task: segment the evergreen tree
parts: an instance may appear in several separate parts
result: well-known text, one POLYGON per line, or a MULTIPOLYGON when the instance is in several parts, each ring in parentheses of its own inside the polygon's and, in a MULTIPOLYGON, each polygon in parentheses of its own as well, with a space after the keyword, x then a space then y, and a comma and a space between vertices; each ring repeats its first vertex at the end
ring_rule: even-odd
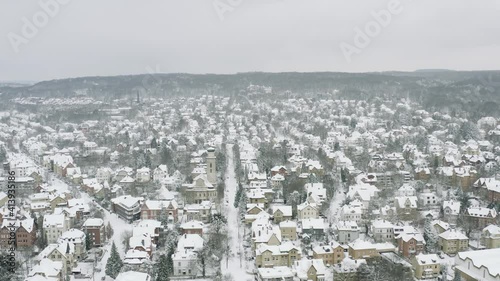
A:
POLYGON ((175 248, 173 247, 171 247, 167 253, 166 260, 166 271, 168 275, 169 276, 173 275, 174 271, 174 266, 172 256, 173 256, 175 252, 175 248))
POLYGON ((235 195, 234 203, 234 207, 237 208, 239 205, 242 192, 242 191, 239 187, 235 195))
POLYGON ((85 235, 85 243, 86 249, 87 251, 91 249, 93 245, 93 240, 91 238, 90 232, 87 232, 85 235))
POLYGON ((115 243, 113 242, 111 249, 110 257, 109 258, 107 262, 105 271, 106 275, 107 275, 113 278, 116 278, 120 272, 121 269, 123 265, 123 263, 117 250, 115 243))
POLYGON ((167 262, 167 257, 163 254, 162 254, 159 259, 159 261, 157 264, 157 272, 156 281, 169 281, 169 274, 167 262))
POLYGON ((168 223, 168 212, 165 206, 162 205, 161 208, 159 216, 159 220, 164 227, 166 227, 168 223))
POLYGON ((111 239, 112 235, 113 237, 114 231, 109 221, 106 227, 106 237, 107 239, 111 239))
POLYGON ((433 253, 436 251, 436 247, 438 239, 438 235, 435 229, 432 225, 431 219, 427 218, 426 218, 424 226, 424 236, 423 234, 426 243, 425 248, 427 253, 433 253))

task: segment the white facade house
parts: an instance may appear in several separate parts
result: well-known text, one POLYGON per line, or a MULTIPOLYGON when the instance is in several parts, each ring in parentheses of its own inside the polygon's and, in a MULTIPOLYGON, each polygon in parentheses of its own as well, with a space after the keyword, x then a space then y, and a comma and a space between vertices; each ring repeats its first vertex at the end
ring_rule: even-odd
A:
POLYGON ((43 219, 43 227, 48 244, 56 243, 61 235, 69 229, 69 219, 65 215, 61 214, 56 215, 53 214, 49 215, 45 215, 43 219))
POLYGON ((176 252, 172 256, 174 270, 173 274, 177 276, 196 276, 198 272, 198 268, 197 264, 198 260, 196 251, 202 248, 204 243, 203 239, 200 235, 196 234, 185 234, 180 237, 177 247, 176 252))

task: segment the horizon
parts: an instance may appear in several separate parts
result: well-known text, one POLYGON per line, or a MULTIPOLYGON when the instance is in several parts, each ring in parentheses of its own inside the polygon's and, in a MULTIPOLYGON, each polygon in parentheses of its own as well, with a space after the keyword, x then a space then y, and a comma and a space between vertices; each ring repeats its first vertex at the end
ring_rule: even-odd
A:
POLYGON ((424 68, 422 69, 418 69, 411 71, 390 70, 384 71, 376 71, 354 72, 332 71, 286 71, 280 72, 258 71, 251 71, 231 73, 197 73, 175 72, 165 73, 161 72, 155 73, 143 73, 129 74, 107 75, 87 75, 75 77, 65 77, 42 80, 33 81, 25 80, 0 80, 0 83, 11 83, 29 85, 33 85, 42 82, 46 82, 62 80, 75 79, 87 78, 102 77, 110 78, 115 77, 132 76, 151 75, 181 75, 179 74, 188 75, 232 75, 256 73, 271 74, 282 74, 287 73, 304 74, 327 73, 357 74, 373 74, 396 73, 405 73, 428 72, 499 72, 500 69, 469 70, 445 69, 428 69, 424 68))

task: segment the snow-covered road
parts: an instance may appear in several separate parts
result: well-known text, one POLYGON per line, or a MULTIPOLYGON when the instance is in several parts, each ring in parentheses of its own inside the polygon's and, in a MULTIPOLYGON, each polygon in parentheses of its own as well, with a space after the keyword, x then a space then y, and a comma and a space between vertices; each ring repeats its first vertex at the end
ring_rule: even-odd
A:
POLYGON ((226 216, 227 216, 230 241, 230 254, 228 263, 227 265, 225 259, 222 265, 222 270, 223 274, 231 274, 235 280, 240 281, 253 280, 253 275, 246 273, 245 267, 246 263, 242 244, 243 240, 243 227, 240 227, 240 224, 238 220, 238 208, 234 207, 235 196, 238 186, 235 173, 235 169, 233 155, 233 145, 228 144, 226 154, 228 159, 225 184, 225 194, 223 203, 226 216))

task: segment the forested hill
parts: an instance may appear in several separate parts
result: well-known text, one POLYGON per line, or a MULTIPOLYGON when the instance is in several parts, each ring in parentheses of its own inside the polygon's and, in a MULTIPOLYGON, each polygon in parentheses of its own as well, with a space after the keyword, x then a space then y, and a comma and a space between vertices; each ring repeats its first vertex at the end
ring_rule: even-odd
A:
POLYGON ((244 93, 250 84, 271 87, 274 95, 286 92, 296 96, 311 97, 321 94, 336 92, 339 98, 357 99, 390 98, 408 98, 420 101, 424 106, 433 108, 452 107, 456 110, 461 110, 467 106, 469 110, 478 110, 485 114, 491 112, 497 114, 500 103, 500 71, 475 71, 423 70, 412 72, 350 73, 316 72, 312 73, 291 72, 287 73, 269 73, 257 72, 226 75, 216 74, 151 74, 105 77, 85 77, 45 81, 27 86, 0 86, 0 92, 5 97, 33 96, 52 97, 69 97, 81 94, 101 99, 110 99, 128 96, 135 96, 138 91, 147 96, 192 95, 209 94, 234 95, 244 93))

